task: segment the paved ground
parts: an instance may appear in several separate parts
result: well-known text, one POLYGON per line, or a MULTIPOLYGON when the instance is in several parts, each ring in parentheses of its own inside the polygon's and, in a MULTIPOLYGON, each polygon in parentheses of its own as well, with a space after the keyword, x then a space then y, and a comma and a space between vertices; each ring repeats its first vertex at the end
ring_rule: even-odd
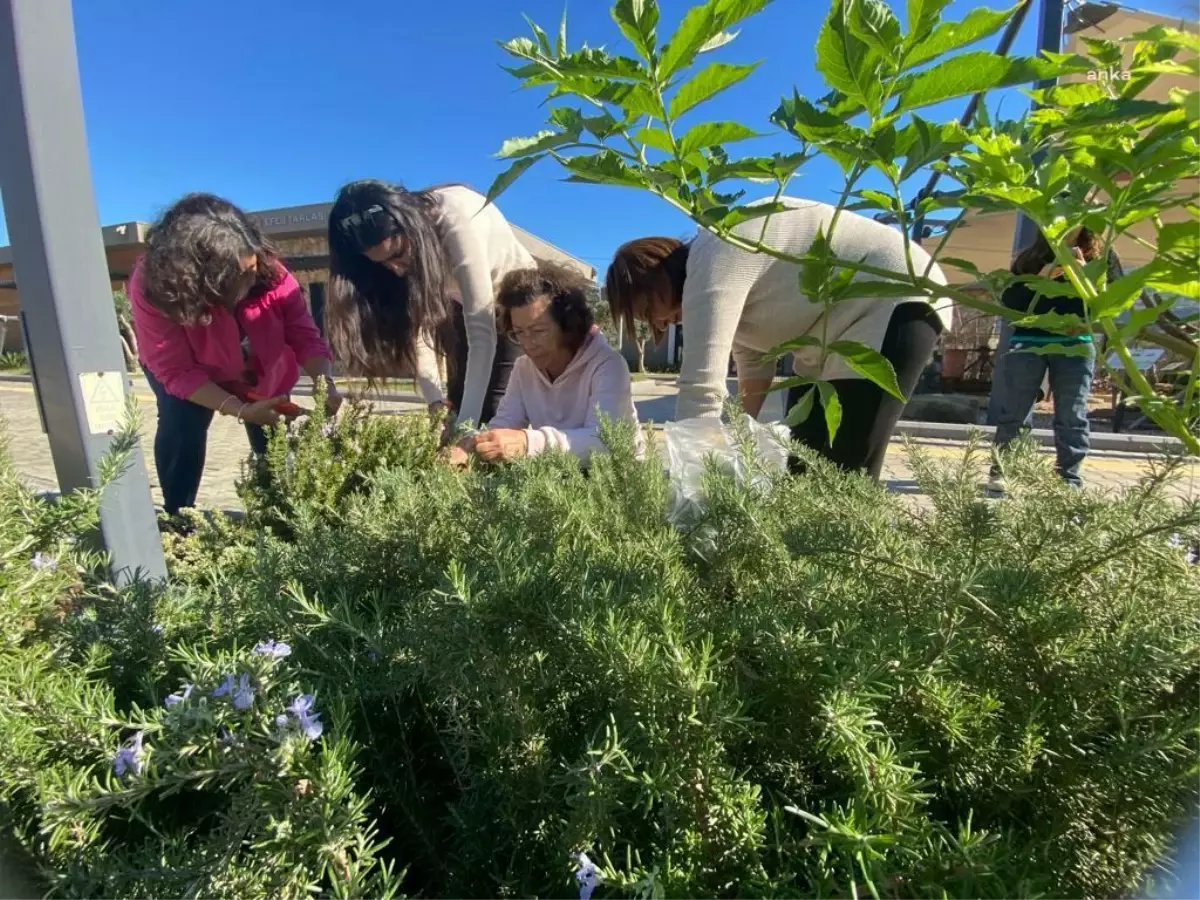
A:
MULTIPOLYGON (((6 421, 11 452, 18 471, 37 489, 56 490, 57 483, 46 437, 42 432, 33 391, 29 383, 0 383, 0 413, 6 421)), ((248 451, 244 431, 230 418, 217 418, 210 434, 207 469, 201 487, 200 502, 209 507, 236 508, 238 504, 234 486, 241 460, 248 451)), ((1133 483, 1147 469, 1148 457, 1134 454, 1092 454, 1085 467, 1085 482, 1091 488, 1116 489, 1133 483)), ((634 392, 640 418, 644 421, 667 422, 673 414, 674 390, 669 380, 649 380, 634 383, 634 392)), ((907 495, 919 494, 901 442, 895 440, 889 452, 884 472, 890 489, 907 495)), ((148 390, 141 386, 136 392, 144 412, 145 429, 143 442, 156 501, 161 502, 151 451, 155 424, 155 404, 148 390)), ((950 461, 960 457, 964 446, 958 441, 920 441, 933 457, 950 461)), ((1180 496, 1194 497, 1200 495, 1200 465, 1192 465, 1189 475, 1175 488, 1180 496)), ((422 408, 415 396, 378 404, 380 409, 397 413, 422 408)), ((778 417, 781 411, 781 396, 775 393, 762 413, 764 420, 778 417)))

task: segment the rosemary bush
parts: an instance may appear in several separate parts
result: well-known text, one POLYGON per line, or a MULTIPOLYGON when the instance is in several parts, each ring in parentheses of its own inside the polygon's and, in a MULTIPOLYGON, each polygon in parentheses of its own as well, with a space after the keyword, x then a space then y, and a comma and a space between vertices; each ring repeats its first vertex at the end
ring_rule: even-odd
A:
POLYGON ((1169 499, 1173 462, 1123 494, 1068 491, 1031 450, 1013 457, 1011 497, 999 504, 979 499, 972 461, 937 465, 912 451, 929 509, 917 512, 875 485, 811 459, 806 478, 764 474, 751 489, 712 469, 704 517, 686 534, 664 524, 670 485, 659 464, 636 460, 632 431, 616 427, 586 477, 568 456, 549 455, 501 469, 456 472, 436 463, 438 425, 427 418, 366 420, 353 411, 343 421, 276 435, 269 463, 246 476, 247 519, 203 521, 176 543, 171 583, 108 588, 71 541, 93 521, 95 496, 50 506, 29 496, 6 470, 0 502, 23 512, 0 525, 0 587, 6 643, 0 653, 0 794, 7 823, 58 896, 388 896, 562 896, 572 892, 573 856, 584 852, 599 870, 598 896, 1108 896, 1133 894, 1162 866, 1177 824, 1196 804, 1200 669, 1194 536, 1200 508, 1169 499), (345 469, 311 462, 356 442, 392 455, 355 462, 367 472, 348 489, 345 469))

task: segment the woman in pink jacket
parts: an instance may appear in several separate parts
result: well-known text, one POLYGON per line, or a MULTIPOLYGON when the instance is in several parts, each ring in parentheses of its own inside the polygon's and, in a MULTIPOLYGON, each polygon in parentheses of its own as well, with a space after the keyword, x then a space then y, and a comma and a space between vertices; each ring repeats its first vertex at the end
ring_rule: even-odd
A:
POLYGON ((265 429, 281 421, 275 407, 286 400, 304 370, 316 382, 323 377, 327 381, 330 412, 336 412, 342 401, 332 379, 331 354, 309 312, 299 285, 254 223, 236 206, 214 195, 196 193, 184 197, 167 210, 148 235, 147 249, 130 278, 129 291, 141 363, 159 404, 154 456, 168 515, 194 505, 205 463, 207 432, 215 414, 233 416, 246 427, 252 449, 261 454, 266 448, 265 429))

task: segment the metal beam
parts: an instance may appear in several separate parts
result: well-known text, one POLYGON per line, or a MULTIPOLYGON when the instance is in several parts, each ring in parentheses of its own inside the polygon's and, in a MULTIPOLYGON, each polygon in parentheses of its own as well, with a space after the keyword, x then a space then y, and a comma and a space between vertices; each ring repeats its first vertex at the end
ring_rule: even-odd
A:
MULTIPOLYGON (((1059 53, 1062 43, 1064 19, 1064 0, 1041 0, 1037 42, 1039 52, 1046 50, 1059 53)), ((993 388, 989 394, 986 424, 995 426, 999 415, 999 393, 995 387, 1003 373, 1012 334, 1012 327, 1008 319, 1002 319, 994 363, 992 380, 993 388)), ((1038 227, 1022 213, 1018 213, 1012 248, 1013 257, 1022 249, 1032 243, 1038 233, 1038 227)), ((1035 87, 1041 91, 1054 86, 1058 79, 1050 78, 1037 83, 1035 87)), ((1041 159, 1041 153, 1034 156, 1035 163, 1041 159)))
MULTIPOLYGON (((994 54, 1003 57, 1007 55, 1029 11, 1035 0, 1024 0, 1023 4, 1008 22, 994 54)), ((960 118, 959 123, 963 128, 969 127, 973 122, 984 95, 982 91, 971 96, 966 108, 960 118)), ((930 176, 925 186, 915 196, 912 202, 914 209, 923 198, 932 195, 942 173, 936 169, 930 176)), ((923 213, 917 213, 911 228, 911 239, 919 244, 924 237, 925 217, 923 213)), ((947 162, 950 157, 944 157, 942 161, 947 162)))
MULTIPOLYGON (((130 390, 119 338, 88 159, 70 0, 0 0, 0 182, 27 338, 27 348, 61 491, 93 486, 130 390)), ((166 571, 144 460, 138 447, 125 474, 105 492, 100 513, 100 540, 111 555, 115 578, 126 580, 138 571, 151 578, 165 577, 166 571)))

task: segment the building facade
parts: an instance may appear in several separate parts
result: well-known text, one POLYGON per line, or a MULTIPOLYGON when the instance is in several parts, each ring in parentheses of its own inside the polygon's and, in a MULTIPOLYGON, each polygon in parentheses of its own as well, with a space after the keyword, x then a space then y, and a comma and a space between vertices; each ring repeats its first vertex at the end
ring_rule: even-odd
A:
MULTIPOLYGON (((249 214, 278 248, 288 268, 300 282, 317 324, 323 328, 325 289, 329 274, 329 253, 327 237, 327 219, 331 204, 324 203, 254 212, 249 214)), ((137 258, 144 251, 150 224, 144 222, 130 222, 105 227, 101 229, 112 289, 124 291, 137 258)), ((16 322, 20 309, 19 287, 13 269, 10 247, 0 247, 0 315, 8 318, 2 350, 19 350, 23 348, 22 331, 16 322)), ((591 280, 596 276, 594 268, 546 241, 514 225, 517 238, 536 259, 553 262, 572 268, 591 280)))

